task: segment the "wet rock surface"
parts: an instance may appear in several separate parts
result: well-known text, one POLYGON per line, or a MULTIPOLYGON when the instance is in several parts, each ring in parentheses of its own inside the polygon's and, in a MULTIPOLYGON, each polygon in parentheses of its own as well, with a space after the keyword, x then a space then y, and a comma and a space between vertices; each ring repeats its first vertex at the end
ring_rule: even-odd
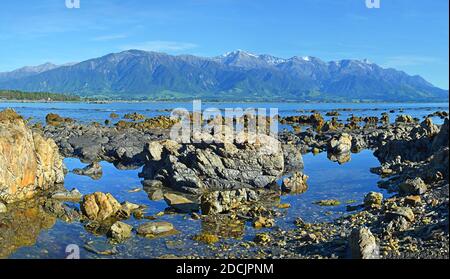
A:
POLYGON ((123 222, 117 221, 111 227, 108 233, 109 236, 115 240, 119 242, 123 241, 128 238, 132 237, 132 231, 133 227, 123 222))
POLYGON ((137 228, 137 234, 143 236, 143 237, 152 238, 160 236, 173 234, 176 233, 175 227, 170 223, 168 222, 148 222, 144 224, 143 224, 137 228))

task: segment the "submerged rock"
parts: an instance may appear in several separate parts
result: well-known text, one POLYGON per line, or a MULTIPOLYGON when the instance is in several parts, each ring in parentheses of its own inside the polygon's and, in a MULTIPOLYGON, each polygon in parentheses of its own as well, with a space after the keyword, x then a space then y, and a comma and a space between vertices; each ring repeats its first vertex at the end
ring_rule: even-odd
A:
POLYGON ((275 221, 274 219, 261 216, 258 216, 253 222, 253 226, 258 229, 261 228, 270 228, 274 226, 275 225, 275 221))
POLYGON ((46 212, 50 213, 59 219, 65 221, 63 222, 70 223, 75 222, 80 220, 81 215, 78 210, 77 208, 70 207, 62 201, 61 201, 54 199, 47 199, 44 203, 43 208, 44 208, 46 212))
POLYGON ((342 203, 341 202, 337 200, 330 199, 328 200, 321 200, 313 203, 320 206, 338 206, 342 203))
POLYGON ((204 216, 201 222, 202 230, 202 234, 215 235, 222 238, 233 238, 240 239, 244 236, 245 230, 245 222, 237 218, 233 218, 229 215, 226 214, 222 215, 212 215, 204 216))
POLYGON ((213 234, 203 233, 201 233, 193 237, 193 240, 200 242, 205 243, 210 245, 218 242, 219 241, 219 237, 213 234))
POLYGON ((213 214, 217 214, 229 212, 240 208, 244 207, 250 203, 253 203, 259 200, 258 194, 254 190, 248 189, 236 189, 238 190, 222 191, 215 191, 203 194, 201 198, 201 207, 202 213, 206 215, 213 214))
POLYGON ((55 184, 64 182, 64 170, 62 158, 59 154, 58 148, 52 139, 46 139, 37 132, 32 131, 26 124, 22 117, 12 110, 6 110, 0 113, 0 200, 9 203, 14 202, 32 197, 39 191, 48 189, 55 184))
POLYGON ((138 227, 137 232, 140 235, 149 238, 151 238, 159 236, 170 235, 176 233, 176 231, 174 227, 171 223, 167 222, 149 222, 143 224, 138 227))
POLYGON ((132 226, 122 222, 118 221, 119 222, 116 222, 112 225, 108 234, 110 237, 119 242, 121 242, 128 238, 132 237, 132 231, 133 227, 132 226))
POLYGON ((268 245, 272 240, 272 239, 269 234, 265 233, 259 233, 261 234, 256 234, 256 235, 253 241, 256 243, 260 245, 268 245))

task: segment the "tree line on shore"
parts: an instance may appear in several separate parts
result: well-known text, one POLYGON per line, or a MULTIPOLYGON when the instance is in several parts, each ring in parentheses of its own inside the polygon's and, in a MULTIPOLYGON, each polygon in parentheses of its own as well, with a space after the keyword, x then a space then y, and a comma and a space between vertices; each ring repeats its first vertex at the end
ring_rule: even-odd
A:
POLYGON ((0 100, 16 100, 45 101, 79 101, 82 99, 78 96, 52 93, 44 92, 26 92, 15 90, 0 90, 0 100))

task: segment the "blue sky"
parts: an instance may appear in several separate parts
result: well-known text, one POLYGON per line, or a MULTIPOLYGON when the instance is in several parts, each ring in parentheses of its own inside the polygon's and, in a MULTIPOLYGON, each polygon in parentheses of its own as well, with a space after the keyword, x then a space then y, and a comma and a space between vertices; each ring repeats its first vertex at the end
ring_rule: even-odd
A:
POLYGON ((449 89, 448 55, 449 41, 448 16, 449 0, 380 0, 380 9, 367 9, 364 0, 135 0, 81 0, 81 9, 66 9, 65 0, 11 0, 0 2, 0 71, 7 71, 27 65, 37 65, 48 61, 59 64, 84 60, 127 49, 139 49, 159 51, 174 54, 191 54, 205 56, 215 56, 232 50, 241 49, 260 54, 265 53, 281 57, 304 56, 316 56, 326 61, 342 59, 367 59, 382 66, 396 68, 411 74, 418 74, 441 88, 449 89))

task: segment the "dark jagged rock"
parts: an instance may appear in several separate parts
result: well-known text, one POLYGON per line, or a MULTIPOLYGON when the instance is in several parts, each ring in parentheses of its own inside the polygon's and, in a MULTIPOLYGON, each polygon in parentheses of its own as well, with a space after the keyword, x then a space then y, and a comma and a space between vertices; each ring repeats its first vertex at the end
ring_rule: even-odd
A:
MULTIPOLYGON (((394 134, 388 136, 385 135, 383 140, 380 141, 377 149, 374 154, 382 163, 397 160, 398 157, 401 160, 416 161, 414 162, 422 161, 431 156, 433 152, 433 144, 434 138, 438 139, 435 146, 443 145, 441 138, 445 138, 445 128, 448 131, 448 124, 444 124, 441 129, 443 131, 440 137, 438 133, 439 129, 431 121, 431 119, 427 119, 419 125, 408 126, 402 124, 389 132, 394 134)), ((447 133, 447 141, 448 139, 448 132, 447 133)))
POLYGON ((43 129, 45 135, 54 139, 63 155, 67 157, 75 157, 79 158, 83 161, 89 163, 101 161, 108 161, 124 167, 139 167, 145 163, 144 148, 146 143, 155 140, 167 137, 168 132, 160 129, 153 129, 144 131, 140 131, 133 128, 125 129, 121 129, 114 127, 105 127, 93 125, 86 125, 73 123, 61 125, 57 127, 51 126, 47 126, 43 129))
POLYGON ((196 136, 201 140, 196 143, 179 144, 171 140, 164 141, 147 145, 146 152, 149 159, 144 167, 141 176, 147 179, 154 179, 162 181, 165 186, 181 191, 193 193, 200 193, 206 190, 248 188, 263 188, 268 186, 281 176, 284 169, 284 157, 280 142, 272 137, 256 134, 254 140, 248 141, 253 134, 242 134, 236 137, 236 141, 231 142, 219 135, 219 138, 203 133, 196 136), (206 144, 206 140, 213 140, 206 144))

